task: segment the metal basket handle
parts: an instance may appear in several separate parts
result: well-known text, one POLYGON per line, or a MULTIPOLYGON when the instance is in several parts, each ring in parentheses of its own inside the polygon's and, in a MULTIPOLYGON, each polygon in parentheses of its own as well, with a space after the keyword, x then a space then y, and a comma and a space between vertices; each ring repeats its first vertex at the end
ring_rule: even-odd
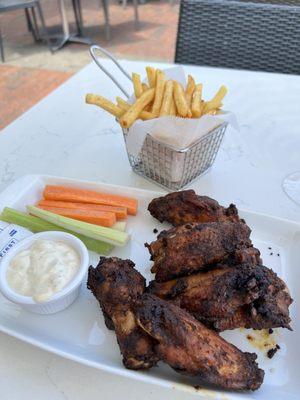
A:
POLYGON ((132 81, 131 77, 110 52, 103 48, 97 45, 92 45, 90 48, 90 54, 94 61, 97 65, 114 83, 123 93, 127 98, 131 97, 129 95, 123 87, 113 75, 102 65, 97 57, 96 52, 97 51, 99 51, 107 56, 130 81, 132 81))

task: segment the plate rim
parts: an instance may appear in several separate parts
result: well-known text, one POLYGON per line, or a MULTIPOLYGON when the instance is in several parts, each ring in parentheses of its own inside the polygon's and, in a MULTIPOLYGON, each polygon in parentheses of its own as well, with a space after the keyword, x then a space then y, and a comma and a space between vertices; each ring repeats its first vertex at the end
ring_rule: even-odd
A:
MULTIPOLYGON (((115 375, 134 379, 145 383, 158 385, 166 388, 177 389, 187 392, 191 394, 196 394, 202 398, 215 397, 224 394, 228 400, 240 400, 245 399, 245 393, 225 391, 221 389, 217 390, 206 388, 196 389, 192 386, 181 382, 175 382, 167 378, 154 377, 142 371, 129 370, 124 367, 119 367, 110 366, 104 363, 93 361, 83 357, 73 352, 59 348, 44 341, 3 325, 0 319, 0 332, 8 335, 36 347, 59 356, 86 366, 98 369, 115 375)), ((134 187, 121 185, 112 184, 100 181, 99 182, 44 174, 27 174, 15 180, 0 192, 0 206, 2 202, 2 197, 11 190, 11 187, 16 185, 24 180, 37 179, 51 179, 61 181, 65 180, 76 183, 89 184, 104 186, 120 189, 130 190, 152 196, 165 195, 169 192, 162 192, 134 187)), ((242 214, 275 221, 279 223, 289 224, 295 230, 300 230, 300 223, 287 219, 263 213, 252 211, 247 209, 239 208, 239 210, 242 214)), ((252 393, 248 393, 248 396, 252 397, 252 393)))

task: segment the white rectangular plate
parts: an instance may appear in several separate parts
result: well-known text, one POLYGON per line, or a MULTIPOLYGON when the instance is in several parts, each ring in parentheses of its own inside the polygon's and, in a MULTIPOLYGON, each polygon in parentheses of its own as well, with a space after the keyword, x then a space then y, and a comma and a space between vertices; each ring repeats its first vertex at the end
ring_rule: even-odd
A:
MULTIPOLYGON (((300 224, 264 215, 240 211, 240 215, 245 218, 252 231, 252 240, 261 251, 264 264, 277 272, 288 284, 294 301, 291 310, 293 332, 277 328, 269 340, 280 345, 280 349, 271 360, 266 357, 266 349, 258 349, 257 345, 263 346, 266 340, 257 332, 249 330, 237 330, 221 334, 228 340, 235 344, 243 350, 257 353, 260 367, 266 371, 265 379, 261 389, 254 393, 233 393, 192 387, 197 381, 179 375, 166 365, 143 372, 128 371, 123 367, 114 332, 107 330, 104 324, 103 317, 97 302, 83 284, 80 296, 69 308, 57 314, 45 316, 34 315, 23 310, 0 295, 0 330, 29 343, 78 362, 124 376, 141 380, 171 388, 183 390, 193 393, 197 392, 201 398, 228 399, 268 399, 277 400, 300 399, 300 381, 299 377, 300 363, 300 347, 297 338, 299 334, 299 320, 300 270, 299 266, 300 254, 300 224), (254 343, 246 337, 250 335, 255 338, 254 343)), ((112 255, 133 260, 139 270, 147 279, 151 279, 149 255, 143 244, 155 239, 154 228, 160 230, 169 226, 165 224, 161 224, 150 216, 147 207, 152 198, 157 197, 159 193, 131 188, 45 176, 31 175, 20 179, 7 188, 0 196, 0 210, 7 205, 24 211, 26 205, 35 203, 41 196, 45 184, 60 184, 136 197, 139 201, 139 211, 137 216, 128 218, 128 230, 131 234, 131 241, 126 247, 113 250, 112 255)), ((98 256, 90 252, 90 262, 95 266, 98 261, 98 256)))

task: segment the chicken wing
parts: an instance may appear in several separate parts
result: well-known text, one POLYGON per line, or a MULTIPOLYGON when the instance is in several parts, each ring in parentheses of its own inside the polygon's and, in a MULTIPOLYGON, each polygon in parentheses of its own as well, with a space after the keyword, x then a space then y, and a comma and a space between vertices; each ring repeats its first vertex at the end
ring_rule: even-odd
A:
POLYGON ((264 373, 255 362, 256 355, 242 352, 234 346, 223 339, 216 333, 208 329, 187 312, 175 305, 145 293, 135 305, 135 315, 140 326, 158 342, 156 350, 160 358, 178 372, 186 375, 195 376, 207 383, 229 389, 240 390, 257 390, 263 382, 264 373))
POLYGON ((99 302, 104 315, 106 324, 109 329, 115 329, 118 342, 123 358, 123 362, 126 367, 130 369, 144 369, 152 367, 158 360, 154 350, 153 340, 137 325, 132 309, 137 297, 143 293, 145 289, 145 279, 134 267, 134 263, 129 260, 122 260, 116 257, 109 258, 101 257, 99 263, 96 268, 90 267, 89 269, 87 286, 92 292, 99 302))
POLYGON ((169 300, 188 311, 196 318, 207 326, 216 330, 234 329, 242 327, 246 328, 263 329, 283 327, 289 328, 290 317, 288 308, 292 301, 285 284, 272 270, 260 265, 238 265, 234 267, 220 267, 207 271, 161 283, 154 281, 150 282, 148 289, 151 293, 163 299, 169 300))
POLYGON ((174 192, 165 196, 153 199, 150 203, 148 207, 150 214, 161 222, 167 221, 176 227, 187 223, 199 222, 203 223, 207 222, 228 221, 238 221, 239 219, 238 212, 236 206, 232 204, 227 208, 222 207, 217 201, 206 196, 200 196, 195 193, 194 190, 186 190, 182 191, 174 192))
POLYGON ((262 260, 260 256, 260 251, 256 248, 252 246, 248 247, 247 247, 237 250, 230 256, 225 260, 225 265, 232 266, 234 266, 242 264, 252 265, 254 266, 258 265, 262 265, 262 260))
POLYGON ((225 260, 241 250, 253 246, 249 237, 251 232, 250 228, 245 223, 239 222, 226 222, 199 223, 187 224, 162 232, 158 235, 158 239, 150 244, 144 244, 149 250, 154 264, 151 271, 156 274, 155 279, 160 282, 169 280, 173 278, 190 274, 225 260))

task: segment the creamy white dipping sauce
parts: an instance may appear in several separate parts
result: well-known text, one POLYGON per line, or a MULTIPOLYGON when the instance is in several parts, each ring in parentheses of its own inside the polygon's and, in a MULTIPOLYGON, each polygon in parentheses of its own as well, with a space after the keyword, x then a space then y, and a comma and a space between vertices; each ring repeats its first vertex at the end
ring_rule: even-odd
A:
POLYGON ((62 241, 46 240, 37 240, 28 249, 21 251, 12 258, 7 271, 7 281, 10 288, 19 294, 32 297, 35 302, 45 302, 55 294, 60 291, 72 280, 79 268, 80 264, 80 257, 73 247, 62 241))

